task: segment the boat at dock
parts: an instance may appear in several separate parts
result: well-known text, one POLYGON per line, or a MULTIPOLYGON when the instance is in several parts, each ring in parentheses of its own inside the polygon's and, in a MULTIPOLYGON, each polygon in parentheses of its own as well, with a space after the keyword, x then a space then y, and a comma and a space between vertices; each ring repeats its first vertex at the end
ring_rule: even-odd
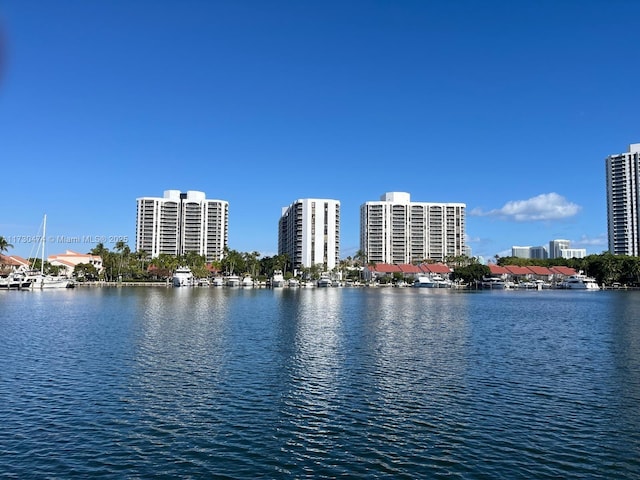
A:
POLYGON ((595 279, 586 275, 581 272, 567 277, 559 284, 559 288, 564 289, 596 290, 600 290, 600 287, 595 279))
POLYGON ((20 272, 13 272, 7 275, 0 276, 0 289, 29 289, 31 286, 31 281, 27 276, 20 272))
POLYGON ((425 275, 422 275, 417 277, 413 284, 413 287, 418 288, 437 288, 436 282, 429 276, 425 275))
POLYGON ((43 219, 41 240, 38 250, 41 255, 40 270, 31 270, 26 272, 25 277, 30 281, 30 288, 35 289, 49 289, 72 288, 76 285, 73 280, 63 275, 53 275, 44 273, 46 241, 46 221, 47 217, 45 213, 43 219))
POLYGON ((273 275, 271 279, 271 287, 276 288, 280 287, 284 287, 285 283, 284 275, 283 274, 282 270, 274 270, 273 275))
POLYGON ((323 273, 317 281, 317 287, 328 287, 332 286, 332 281, 328 273, 323 273))
POLYGON ((177 287, 188 286, 194 286, 194 278, 190 268, 188 267, 178 267, 175 271, 172 278, 172 282, 173 286, 177 287))

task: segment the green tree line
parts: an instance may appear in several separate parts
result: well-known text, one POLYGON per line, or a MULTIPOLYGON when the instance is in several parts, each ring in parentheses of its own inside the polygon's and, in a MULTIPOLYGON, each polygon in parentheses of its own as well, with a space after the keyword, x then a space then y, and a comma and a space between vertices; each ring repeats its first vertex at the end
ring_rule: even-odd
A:
POLYGON ((546 267, 561 266, 566 266, 574 269, 577 271, 582 271, 587 275, 594 277, 599 284, 610 285, 614 283, 619 283, 623 285, 636 286, 640 285, 640 257, 621 255, 614 255, 608 252, 604 252, 600 254, 593 254, 580 259, 576 258, 567 259, 559 258, 547 259, 543 260, 539 259, 525 259, 514 257, 498 257, 497 264, 503 266, 509 265, 526 266, 542 266, 546 267))

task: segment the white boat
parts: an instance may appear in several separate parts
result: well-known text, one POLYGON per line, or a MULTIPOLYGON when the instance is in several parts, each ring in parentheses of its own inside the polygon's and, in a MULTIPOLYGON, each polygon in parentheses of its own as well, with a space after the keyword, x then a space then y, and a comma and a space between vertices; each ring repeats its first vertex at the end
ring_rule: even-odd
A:
POLYGON ((332 281, 330 277, 327 273, 323 273, 317 281, 317 287, 328 287, 332 286, 332 281))
POLYGON ((239 277, 235 275, 231 275, 226 278, 226 285, 230 287, 236 287, 240 286, 240 282, 241 282, 239 277))
POLYGON ((567 289, 595 290, 600 290, 600 286, 598 285, 596 281, 593 277, 589 277, 585 275, 581 272, 577 273, 577 274, 566 277, 565 280, 560 283, 560 288, 567 289))
POLYGON ((196 281, 197 286, 206 287, 210 286, 211 284, 211 282, 206 278, 201 278, 196 281))
POLYGON ((214 277, 211 283, 213 287, 219 287, 224 286, 224 279, 221 277, 214 277))
POLYGON ((31 287, 32 281, 28 278, 21 272, 14 272, 4 276, 0 276, 0 289, 27 289, 31 287))
POLYGON ((74 281, 64 276, 54 275, 46 275, 41 272, 40 273, 28 274, 27 276, 31 281, 31 288, 36 289, 47 289, 68 288, 72 288, 75 286, 74 281))
POLYGON ((507 289, 508 287, 507 283, 502 278, 498 277, 484 277, 481 284, 482 288, 489 289, 507 289))
POLYGON ((271 279, 271 287, 276 288, 280 287, 284 287, 285 283, 285 278, 284 280, 283 272, 280 270, 274 270, 273 275, 271 279))
POLYGON ((437 284, 436 283, 430 276, 425 275, 421 275, 416 278, 416 279, 413 284, 413 287, 420 288, 437 288, 437 284))
POLYGON ((432 276, 431 274, 431 279, 436 283, 436 287, 439 288, 451 288, 452 286, 452 282, 448 279, 445 278, 438 274, 433 274, 432 276))
POLYGON ((189 267, 178 267, 174 272, 172 279, 172 283, 174 287, 190 286, 194 286, 194 278, 192 273, 189 267))
POLYGON ((26 277, 30 280, 31 288, 36 289, 48 289, 73 288, 74 284, 73 280, 65 276, 44 274, 46 240, 46 213, 43 219, 43 227, 41 241, 38 249, 41 254, 41 258, 40 271, 30 271, 26 273, 26 277))
POLYGON ((300 282, 298 279, 294 278, 290 278, 287 282, 288 287, 293 288, 301 287, 300 286, 300 282))
POLYGON ((242 280, 241 282, 241 286, 244 287, 252 287, 254 286, 254 282, 251 276, 249 275, 245 275, 242 280))

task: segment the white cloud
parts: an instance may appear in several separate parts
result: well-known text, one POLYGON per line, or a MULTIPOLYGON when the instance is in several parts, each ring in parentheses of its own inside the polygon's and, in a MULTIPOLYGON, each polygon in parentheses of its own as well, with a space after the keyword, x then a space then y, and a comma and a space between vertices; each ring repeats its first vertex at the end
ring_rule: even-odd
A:
POLYGON ((477 243, 481 242, 481 238, 476 236, 477 237, 471 237, 467 232, 466 234, 465 243, 469 244, 470 243, 477 243))
POLYGON ((472 210, 469 215, 480 216, 494 216, 505 220, 509 220, 521 222, 528 221, 543 221, 563 219, 571 217, 577 214, 580 210, 580 206, 570 202, 562 196, 556 193, 547 193, 525 200, 508 201, 502 208, 492 210, 485 212, 478 208, 472 210))
POLYGON ((592 246, 608 246, 608 238, 606 234, 601 234, 596 237, 589 237, 583 234, 580 239, 572 241, 572 247, 574 244, 576 248, 582 248, 592 246))

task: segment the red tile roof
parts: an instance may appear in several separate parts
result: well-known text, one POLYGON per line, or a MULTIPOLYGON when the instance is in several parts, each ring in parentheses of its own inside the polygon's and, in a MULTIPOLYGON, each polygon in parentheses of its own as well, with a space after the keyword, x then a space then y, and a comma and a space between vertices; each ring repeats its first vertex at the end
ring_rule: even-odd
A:
POLYGON ((500 266, 496 264, 491 264, 491 263, 487 265, 489 268, 492 275, 501 275, 508 274, 511 272, 504 267, 500 266))
POLYGON ((553 273, 549 268, 541 266, 529 266, 528 268, 536 275, 552 275, 553 273))
POLYGON ((453 271, 446 265, 439 263, 434 264, 424 264, 420 265, 420 267, 424 273, 448 274, 453 271))
POLYGON ((369 267, 370 271, 380 273, 388 273, 401 272, 400 268, 396 265, 382 263, 378 263, 373 266, 369 267))
POLYGON ((530 268, 525 266, 521 266, 509 265, 510 266, 505 266, 505 267, 509 272, 510 273, 514 275, 529 275, 533 273, 530 269, 530 268))
POLYGON ((13 255, 9 256, 0 254, 0 263, 5 265, 18 266, 30 266, 29 261, 19 256, 13 255))
POLYGON ((577 273, 575 269, 569 267, 563 266, 555 266, 550 268, 550 269, 554 274, 567 275, 565 276, 574 275, 577 273))
POLYGON ((415 265, 411 264, 399 264, 398 266, 403 273, 416 274, 417 272, 417 274, 421 273, 421 271, 419 267, 415 265))

